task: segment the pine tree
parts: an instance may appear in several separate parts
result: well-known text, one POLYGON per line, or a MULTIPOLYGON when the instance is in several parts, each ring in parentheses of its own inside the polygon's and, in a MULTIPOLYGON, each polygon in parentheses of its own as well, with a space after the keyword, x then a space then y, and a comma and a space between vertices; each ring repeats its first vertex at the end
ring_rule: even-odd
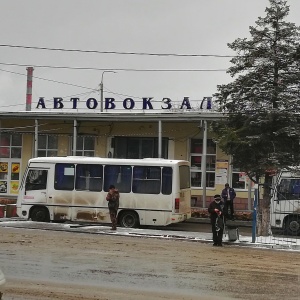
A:
POLYGON ((234 166, 246 171, 251 180, 257 182, 262 178, 263 186, 263 196, 259 203, 258 210, 258 234, 265 236, 269 234, 270 224, 271 178, 270 170, 278 170, 300 165, 300 51, 300 27, 285 20, 289 13, 289 7, 286 0, 269 0, 270 4, 265 11, 267 16, 258 18, 254 26, 249 26, 251 39, 239 38, 227 46, 235 51, 237 55, 231 60, 232 66, 227 70, 234 80, 230 84, 218 85, 218 91, 215 95, 221 111, 228 116, 224 121, 213 124, 213 129, 216 134, 216 139, 220 147, 224 152, 233 157, 234 166))

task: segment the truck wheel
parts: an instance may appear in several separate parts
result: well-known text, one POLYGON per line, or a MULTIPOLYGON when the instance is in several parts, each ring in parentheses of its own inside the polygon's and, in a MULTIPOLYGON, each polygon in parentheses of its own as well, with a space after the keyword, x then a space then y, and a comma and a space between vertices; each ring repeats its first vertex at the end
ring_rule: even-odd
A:
POLYGON ((286 218, 285 225, 285 230, 287 234, 292 235, 300 235, 300 217, 296 216, 289 216, 286 218))
POLYGON ((119 219, 120 221, 120 225, 123 227, 130 228, 134 228, 139 226, 139 218, 137 213, 133 211, 126 211, 122 212, 119 219))
POLYGON ((31 215, 31 219, 32 221, 43 222, 49 222, 50 220, 50 218, 49 213, 47 208, 41 207, 36 207, 32 210, 31 215))

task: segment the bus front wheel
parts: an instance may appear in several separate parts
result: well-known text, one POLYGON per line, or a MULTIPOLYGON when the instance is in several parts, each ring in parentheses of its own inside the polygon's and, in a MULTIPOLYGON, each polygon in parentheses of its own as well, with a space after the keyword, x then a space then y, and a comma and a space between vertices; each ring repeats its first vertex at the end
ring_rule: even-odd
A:
POLYGON ((43 207, 34 207, 31 213, 31 219, 32 221, 43 222, 49 222, 50 220, 49 213, 47 209, 43 207))
POLYGON ((139 226, 139 217, 137 213, 133 211, 123 211, 120 216, 119 219, 120 225, 123 227, 130 228, 134 228, 139 226))
POLYGON ((300 217, 298 216, 288 216, 285 221, 285 230, 287 234, 292 235, 300 235, 300 217))

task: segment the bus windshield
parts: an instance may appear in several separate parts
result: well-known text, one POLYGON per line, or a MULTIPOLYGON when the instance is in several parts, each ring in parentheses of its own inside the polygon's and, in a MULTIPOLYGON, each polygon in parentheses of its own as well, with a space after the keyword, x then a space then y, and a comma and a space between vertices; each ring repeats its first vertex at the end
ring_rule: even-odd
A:
POLYGON ((277 200, 297 199, 300 199, 300 178, 283 178, 280 182, 279 186, 277 188, 277 200))

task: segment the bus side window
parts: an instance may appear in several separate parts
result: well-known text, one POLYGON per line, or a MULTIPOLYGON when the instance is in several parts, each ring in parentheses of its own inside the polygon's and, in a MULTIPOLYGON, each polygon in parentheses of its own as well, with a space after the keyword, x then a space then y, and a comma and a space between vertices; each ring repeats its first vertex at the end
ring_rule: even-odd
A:
POLYGON ((161 168, 159 167, 153 167, 135 166, 133 170, 133 177, 132 192, 137 193, 154 194, 158 194, 160 193, 161 185, 161 168))
POLYGON ((117 189, 118 189, 120 193, 129 193, 131 190, 132 168, 130 165, 106 165, 104 169, 104 191, 106 192, 111 184, 115 185, 117 189))
POLYGON ((163 167, 162 170, 162 194, 166 195, 170 195, 172 191, 172 171, 173 171, 171 167, 163 167))
POLYGON ((76 178, 75 189, 78 190, 97 191, 101 191, 102 189, 103 177, 103 167, 102 165, 92 164, 78 164, 76 167, 76 178))
POLYGON ((72 190, 75 188, 74 187, 75 168, 74 164, 69 164, 59 163, 55 165, 55 177, 54 188, 57 190, 72 190))
POLYGON ((47 174, 48 174, 47 170, 29 170, 28 175, 27 173, 26 184, 25 188, 27 191, 32 190, 41 190, 46 189, 47 183, 47 174))

